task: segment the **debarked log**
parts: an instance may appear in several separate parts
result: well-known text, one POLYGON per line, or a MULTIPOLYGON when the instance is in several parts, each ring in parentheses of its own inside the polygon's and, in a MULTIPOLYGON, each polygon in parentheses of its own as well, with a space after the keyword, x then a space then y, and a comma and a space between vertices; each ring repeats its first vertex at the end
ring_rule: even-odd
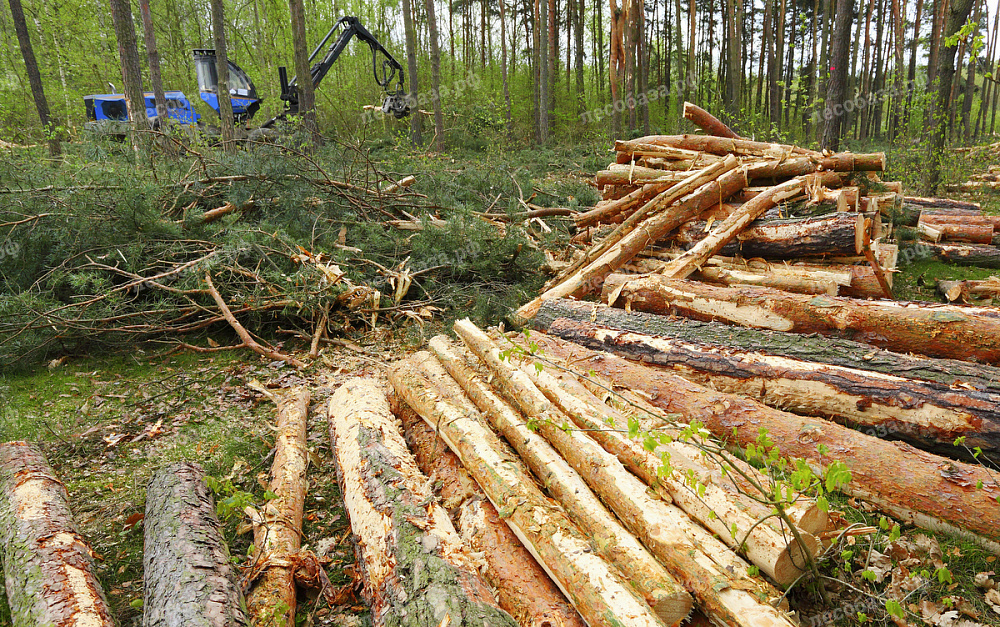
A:
POLYGON ((619 572, 594 552, 591 543, 557 504, 544 496, 533 480, 485 423, 479 412, 446 399, 413 360, 434 359, 427 353, 418 353, 409 359, 393 363, 389 369, 389 378, 398 395, 434 428, 485 492, 502 517, 591 627, 616 627, 623 624, 652 627, 665 625, 619 572))
POLYGON ((364 583, 363 592, 372 609, 372 617, 377 625, 420 627, 445 623, 467 627, 515 627, 515 621, 497 605, 490 590, 478 573, 478 565, 455 530, 447 514, 429 488, 427 477, 420 472, 390 411, 385 384, 370 378, 352 378, 340 386, 329 400, 330 434, 336 458, 338 479, 356 543, 358 561, 364 583))
POLYGON ((740 396, 713 391, 657 368, 634 363, 607 353, 600 353, 551 336, 536 334, 531 339, 551 358, 572 362, 576 369, 594 372, 623 388, 640 392, 662 410, 679 414, 690 421, 696 420, 719 438, 736 447, 757 443, 763 428, 785 457, 805 459, 819 473, 834 461, 843 462, 853 475, 850 482, 840 490, 872 503, 885 512, 905 522, 935 531, 945 531, 967 537, 996 553, 1000 553, 1000 485, 989 469, 952 460, 919 450, 903 442, 882 440, 820 418, 803 417, 771 408, 740 396))
POLYGON ((691 381, 722 391, 752 398, 772 407, 805 415, 821 416, 854 426, 871 435, 908 440, 923 448, 955 456, 968 457, 964 448, 953 446, 956 438, 964 438, 964 444, 970 448, 980 447, 988 453, 1000 453, 1000 395, 908 379, 898 376, 823 364, 721 345, 713 345, 602 328, 586 322, 556 319, 546 332, 596 350, 604 350, 632 360, 665 367, 691 381))
POLYGON ((171 627, 175 625, 189 625, 193 627, 237 627, 251 624, 245 612, 245 603, 215 509, 213 497, 206 483, 203 469, 195 463, 177 462, 157 469, 147 488, 144 527, 144 580, 143 627, 171 627))
POLYGON ((41 452, 36 447, 25 442, 0 443, 0 557, 3 567, 7 601, 14 627, 77 625, 111 627, 115 624, 95 570, 91 550, 77 528, 68 504, 68 494, 41 452))
POLYGON ((402 422, 405 437, 421 471, 434 482, 444 507, 450 512, 459 532, 471 550, 482 553, 487 566, 483 576, 497 591, 498 603, 523 627, 543 627, 557 625, 568 627, 585 627, 585 623, 541 567, 500 517, 496 509, 444 441, 405 402, 392 409, 402 422))
POLYGON ((928 356, 972 360, 993 364, 1000 362, 1000 319, 984 310, 981 314, 973 308, 925 303, 886 301, 870 301, 841 297, 800 295, 764 287, 723 287, 653 275, 635 278, 625 275, 611 275, 604 281, 604 299, 617 296, 614 300, 626 307, 652 313, 679 312, 686 316, 703 320, 719 320, 744 326, 805 334, 816 333, 860 341, 901 352, 911 352, 928 356))

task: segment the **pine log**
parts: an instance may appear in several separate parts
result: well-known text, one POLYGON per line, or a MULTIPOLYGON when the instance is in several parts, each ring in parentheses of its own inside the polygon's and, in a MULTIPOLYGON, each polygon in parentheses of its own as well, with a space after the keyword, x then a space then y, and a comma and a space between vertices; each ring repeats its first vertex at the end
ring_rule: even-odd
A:
POLYGON ((619 627, 624 624, 640 627, 665 625, 652 612, 647 604, 616 569, 594 553, 590 540, 575 526, 559 506, 545 497, 516 459, 485 424, 485 420, 474 407, 461 406, 443 396, 415 364, 434 359, 428 353, 417 353, 408 359, 391 364, 388 376, 397 393, 442 437, 487 495, 502 517, 574 606, 590 627, 619 627))
POLYGON ((699 167, 716 162, 722 158, 720 156, 704 152, 681 149, 669 146, 631 142, 624 142, 616 139, 615 143, 616 163, 628 163, 634 158, 650 157, 672 161, 693 163, 699 167))
POLYGON ((981 226, 992 226, 996 228, 1000 227, 1000 215, 956 215, 952 213, 941 213, 924 210, 920 214, 918 223, 937 224, 965 224, 981 226))
MULTIPOLYGON (((725 170, 717 179, 706 182, 666 210, 630 225, 629 221, 643 213, 644 209, 621 225, 616 231, 584 256, 581 265, 573 267, 572 273, 539 296, 515 311, 515 319, 529 320, 546 299, 570 296, 579 297, 589 293, 598 291, 605 277, 627 263, 646 247, 720 199, 724 199, 745 185, 746 181, 744 173, 738 169, 734 169, 736 159, 727 159, 719 163, 716 171, 725 170)), ((717 166, 711 166, 705 170, 714 170, 717 166)), ((675 188, 665 193, 674 194, 675 188)), ((659 202, 656 198, 648 204, 659 202)), ((692 178, 692 184, 700 181, 692 178)))
POLYGON ((981 312, 967 307, 910 302, 867 301, 842 297, 800 295, 762 287, 729 288, 672 279, 657 275, 636 278, 625 275, 611 275, 604 283, 604 298, 614 297, 634 309, 655 313, 679 312, 694 319, 717 320, 745 326, 804 334, 813 333, 856 340, 901 352, 911 352, 928 356, 979 361, 992 364, 1000 363, 1000 321, 985 309, 981 312))
POLYGON ((734 139, 743 139, 720 120, 700 107, 689 102, 684 102, 683 116, 710 135, 720 137, 734 139))
POLYGON ((994 276, 984 280, 962 280, 958 281, 940 280, 937 284, 938 291, 950 302, 958 301, 969 302, 974 297, 994 299, 1000 297, 1000 277, 994 276))
POLYGON ((640 207, 653 198, 676 184, 673 180, 662 183, 649 183, 616 200, 604 203, 600 203, 593 209, 577 214, 574 219, 576 226, 580 228, 591 226, 601 223, 612 223, 616 217, 640 207))
MULTIPOLYGON (((736 240, 722 247, 718 254, 729 256, 741 255, 745 258, 796 259, 807 256, 819 256, 831 254, 858 254, 857 240, 864 236, 857 231, 864 229, 865 223, 856 217, 861 214, 849 213, 835 213, 827 216, 801 219, 759 219, 750 224, 748 228, 736 236, 736 240)), ((677 229, 674 241, 681 246, 690 247, 707 237, 706 222, 692 221, 677 229)))
POLYGON ((453 514, 452 519, 469 548, 483 554, 488 567, 483 574, 487 581, 496 589, 499 605, 515 619, 521 627, 543 627, 557 625, 568 627, 585 627, 583 620, 532 556, 501 518, 482 490, 468 474, 461 462, 442 439, 407 405, 399 403, 393 410, 402 423, 406 440, 419 468, 435 485, 443 506, 453 514))
POLYGON ((640 166, 616 165, 616 167, 598 171, 595 175, 595 182, 599 188, 613 185, 624 186, 622 185, 635 186, 649 183, 678 182, 684 179, 689 173, 648 168, 640 166))
POLYGON ((782 158, 792 155, 805 155, 817 159, 822 157, 821 153, 795 146, 759 142, 743 139, 736 139, 708 136, 686 134, 684 135, 657 135, 647 136, 625 142, 616 143, 616 150, 627 150, 634 144, 650 144, 660 146, 666 146, 699 152, 706 152, 721 156, 725 156, 730 154, 759 157, 782 158))
POLYGON ((908 205, 912 205, 924 209, 955 209, 975 211, 981 211, 981 207, 979 203, 959 200, 940 198, 932 198, 905 196, 903 202, 908 205))
POLYGON ((245 601, 221 530, 212 495, 206 484, 203 469, 195 463, 179 462, 164 466, 156 470, 147 488, 144 527, 144 578, 143 627, 171 627, 177 625, 188 625, 194 627, 233 627, 250 625, 245 610, 245 601))
POLYGON ((922 242, 915 247, 919 257, 923 250, 927 252, 924 256, 935 256, 950 263, 975 266, 986 268, 1000 268, 1000 248, 994 246, 955 244, 938 244, 922 242))
POLYGON ((871 435, 907 440, 925 449, 953 456, 966 457, 965 449, 954 446, 955 439, 962 437, 969 448, 981 447, 992 460, 1000 449, 1000 394, 951 387, 885 374, 765 354, 755 351, 653 336, 633 332, 604 329, 590 323, 560 319, 549 324, 548 333, 593 349, 608 351, 629 359, 668 368, 691 381, 721 391, 751 397, 769 406, 808 416, 820 416, 853 426, 871 435))
MULTIPOLYGON (((976 217, 980 223, 962 222, 927 221, 922 215, 917 224, 917 228, 923 238, 936 242, 945 241, 978 244, 991 244, 994 232, 994 227, 991 221, 976 217)), ((974 216, 965 216, 970 219, 974 216)))
POLYGON ((486 335, 466 319, 456 323, 455 330, 497 378, 506 396, 515 401, 524 413, 538 420, 538 430, 587 481, 632 532, 638 535, 670 572, 681 581, 696 598, 700 609, 721 624, 762 627, 768 625, 787 625, 791 623, 784 613, 758 599, 758 594, 776 600, 778 596, 761 584, 749 590, 739 588, 755 583, 747 574, 745 562, 742 569, 731 569, 732 560, 723 561, 720 557, 731 552, 724 545, 696 525, 678 508, 651 496, 644 484, 626 470, 615 456, 606 453, 600 446, 581 431, 561 428, 564 421, 526 375, 503 360, 498 349, 486 335))
MULTIPOLYGON (((806 571, 808 560, 817 556, 819 542, 813 537, 801 533, 802 543, 750 514, 743 502, 730 496, 712 482, 699 482, 699 487, 692 486, 683 466, 674 467, 675 471, 661 479, 657 476, 663 465, 661 458, 646 450, 642 442, 627 438, 628 420, 595 398, 588 403, 568 391, 569 382, 547 371, 543 362, 530 363, 530 359, 521 362, 521 370, 546 397, 586 433, 585 437, 549 432, 557 425, 547 424, 541 426, 546 437, 560 440, 572 451, 594 461, 601 459, 601 452, 593 453, 592 438, 610 455, 614 456, 649 485, 659 485, 669 493, 673 502, 689 516, 718 537, 732 550, 741 554, 780 586, 787 587, 806 571), (574 447, 574 438, 583 445, 574 447)), ((698 455, 698 450, 689 444, 674 442, 675 447, 664 449, 674 461, 673 448, 693 448, 683 459, 698 455)), ((610 480, 615 478, 611 472, 604 479, 610 480)), ((679 428, 672 437, 679 437, 679 428)))
POLYGON ((461 406, 468 405, 469 409, 479 408, 494 429, 508 440, 550 495, 556 499, 581 529, 590 537, 597 553, 620 572, 642 596, 664 623, 675 624, 687 616, 692 606, 691 598, 684 589, 620 523, 588 486, 584 480, 543 438, 528 427, 524 418, 482 384, 470 362, 471 356, 455 347, 443 336, 437 336, 430 341, 437 360, 425 360, 420 366, 426 376, 436 383, 439 391, 444 397, 461 406), (467 397, 473 398, 471 406, 467 397))
POLYGON ((840 489, 846 493, 870 502, 883 511, 905 522, 935 531, 947 531, 973 540, 995 553, 1000 552, 1000 486, 988 469, 951 460, 918 450, 904 443, 884 441, 819 418, 807 418, 773 409, 748 399, 707 389, 661 370, 633 363, 609 354, 596 352, 544 334, 534 334, 531 339, 551 358, 572 362, 575 369, 595 372, 623 388, 640 392, 664 411, 679 414, 687 420, 696 420, 708 430, 734 447, 757 444, 762 427, 784 457, 804 459, 819 473, 835 460, 844 463, 852 474, 852 481, 840 489))
POLYGON ((14 627, 54 627, 66 625, 84 625, 90 627, 113 627, 115 623, 94 567, 91 550, 77 528, 68 504, 69 498, 64 486, 39 450, 26 442, 0 443, 0 561, 3 565, 7 604, 14 627))
POLYGON ((498 607, 490 590, 477 573, 477 564, 455 530, 444 508, 435 500, 426 476, 420 472, 395 422, 383 383, 370 378, 352 378, 340 386, 329 400, 330 435, 336 458, 338 478, 354 536, 364 585, 363 591, 377 625, 406 625, 414 627, 446 623, 465 627, 516 626, 516 622, 498 607))
POLYGON ((995 395, 1000 394, 1000 368, 947 359, 933 359, 891 352, 848 340, 732 326, 714 322, 705 322, 638 312, 629 312, 599 304, 558 299, 546 303, 533 321, 533 328, 544 331, 558 318, 593 323, 604 328, 635 332, 710 345, 719 345, 841 367, 899 376, 932 383, 953 389, 970 389, 995 395))
POLYGON ((717 226, 703 239, 682 255, 668 264, 662 271, 662 275, 674 278, 683 278, 688 276, 715 254, 726 244, 746 229, 748 225, 767 210, 784 200, 798 195, 804 187, 804 179, 797 178, 777 186, 746 203, 717 226))
POLYGON ((278 409, 274 459, 272 465, 269 489, 277 497, 266 502, 253 524, 255 554, 254 561, 262 571, 247 597, 248 612, 253 622, 264 622, 270 625, 295 627, 296 591, 292 558, 300 549, 303 512, 307 483, 308 452, 306 446, 307 417, 310 394, 308 388, 300 387, 274 397, 278 409))

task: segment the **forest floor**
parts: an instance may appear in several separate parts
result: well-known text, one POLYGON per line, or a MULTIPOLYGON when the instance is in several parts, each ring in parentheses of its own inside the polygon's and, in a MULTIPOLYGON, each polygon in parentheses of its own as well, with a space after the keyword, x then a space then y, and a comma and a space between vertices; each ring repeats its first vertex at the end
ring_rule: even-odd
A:
MULTIPOLYGON (((309 368, 300 371, 242 350, 203 354, 184 352, 163 355, 161 347, 139 347, 126 353, 76 357, 23 372, 0 376, 0 441, 23 439, 40 442, 51 464, 68 489, 75 518, 96 552, 99 573, 120 626, 141 624, 143 528, 141 522, 147 483, 155 467, 178 460, 196 460, 223 485, 216 497, 234 560, 244 562, 252 539, 242 515, 244 506, 261 501, 270 464, 275 408, 256 388, 307 384, 312 392, 309 428, 310 469, 303 535, 305 544, 326 561, 331 583, 339 588, 339 606, 331 607, 321 600, 306 600, 300 610, 300 625, 366 626, 371 622, 358 591, 354 551, 333 464, 325 408, 326 399, 348 375, 381 372, 382 364, 402 357, 437 332, 447 332, 446 322, 438 320, 405 332, 356 334, 350 348, 327 345, 309 368)), ((911 620, 935 608, 987 624, 1000 624, 1000 613, 988 605, 976 584, 977 574, 996 570, 996 558, 967 542, 939 534, 926 540, 906 527, 902 535, 913 540, 912 572, 927 570, 926 587, 914 589, 911 620)), ((875 591, 879 588, 861 578, 849 555, 825 563, 823 572, 846 582, 836 606, 821 606, 806 586, 791 595, 792 604, 805 618, 841 608, 817 624, 857 624, 860 610, 877 624, 893 624, 878 605, 850 588, 875 591)), ((994 273, 924 260, 902 268, 895 278, 897 298, 938 301, 933 282, 940 278, 981 278, 994 273)), ((531 166, 537 180, 547 181, 553 193, 579 185, 581 174, 603 156, 580 150, 580 158, 541 153, 531 166)), ((882 517, 863 504, 843 498, 833 503, 849 521, 878 527, 882 517)), ((218 327, 201 338, 211 344, 232 345, 235 338, 227 328, 218 327)), ((438 157, 424 167, 474 170, 484 165, 455 163, 455 159, 438 157)), ((1000 196, 978 198, 989 213, 1000 213, 1000 196)), ((0 627, 11 622, 0 586, 0 627)), ((875 546, 876 539, 858 539, 858 555, 875 546)), ((286 343, 284 351, 300 351, 309 347, 286 343)), ((458 309, 445 313, 448 321, 465 314, 458 309)), ((958 625, 945 619, 927 624, 958 625)), ((488 314, 480 323, 500 322, 488 314)), ((954 179, 972 165, 957 168, 954 179)), ((565 229, 557 229, 560 239, 569 236, 565 229)), ((487 210, 485 200, 473 210, 487 210)))

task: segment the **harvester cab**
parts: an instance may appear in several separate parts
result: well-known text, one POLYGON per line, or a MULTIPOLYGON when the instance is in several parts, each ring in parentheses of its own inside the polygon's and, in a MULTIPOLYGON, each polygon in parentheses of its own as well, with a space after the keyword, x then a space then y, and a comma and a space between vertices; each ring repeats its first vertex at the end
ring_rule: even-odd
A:
MULTIPOLYGON (((228 61, 230 94, 234 119, 237 124, 241 124, 251 120, 263 101, 248 74, 232 61, 228 61)), ((219 113, 217 58, 214 49, 197 49, 193 51, 199 90, 201 99, 215 111, 219 113)))

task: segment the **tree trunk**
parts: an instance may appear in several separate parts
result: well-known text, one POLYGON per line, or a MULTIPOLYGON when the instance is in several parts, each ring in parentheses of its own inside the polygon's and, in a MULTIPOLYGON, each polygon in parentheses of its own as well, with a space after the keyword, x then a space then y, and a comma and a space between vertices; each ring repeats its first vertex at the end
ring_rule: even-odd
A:
MULTIPOLYGON (((733 139, 742 139, 723 122, 711 114, 700 107, 689 102, 685 102, 683 115, 687 119, 705 131, 709 135, 733 139)), ((733 90, 735 86, 731 85, 728 89, 733 90)), ((739 0, 727 0, 727 2, 734 2, 739 0)), ((739 106, 738 100, 735 106, 739 106)), ((729 106, 733 106, 731 102, 729 106)), ((734 116, 738 114, 733 113, 734 116)))
MULTIPOLYGON (((417 56, 416 31, 414 27, 411 0, 402 0, 402 7, 407 65, 410 83, 410 91, 408 95, 410 107, 413 111, 410 122, 411 128, 411 142, 416 146, 422 146, 423 141, 422 134, 422 125, 423 117, 418 110, 419 82, 417 56)), ((506 55, 506 47, 504 39, 504 51, 506 55)), ((452 63, 454 60, 454 52, 452 51, 452 63)), ((507 63, 505 55, 503 63, 507 63)), ((503 78, 506 82, 506 73, 503 78)))
MULTIPOLYGON (((221 138, 223 149, 229 153, 235 152, 234 135, 235 125, 233 114, 229 84, 229 73, 227 40, 225 30, 225 21, 223 0, 211 0, 212 24, 216 58, 217 78, 217 94, 219 107, 221 138)), ((304 30, 302 35, 304 40, 304 30)))
POLYGON ((508 67, 508 57, 506 32, 506 0, 499 0, 501 35, 501 48, 502 52, 501 67, 502 82, 505 106, 506 130, 508 139, 512 139, 513 129, 512 104, 509 86, 508 67))
POLYGON ((471 410, 478 407, 496 431, 514 445, 517 452, 552 497, 558 501, 583 532, 592 538, 596 553, 621 572, 665 625, 676 625, 690 613, 693 601, 684 589, 616 519, 573 467, 554 450, 542 436, 528 428, 525 419, 478 380, 471 354, 454 346, 443 336, 433 337, 431 347, 437 356, 421 363, 422 371, 438 386, 438 391, 448 399, 471 410))
POLYGON ((435 138, 433 146, 434 150, 441 150, 444 145, 444 128, 442 106, 440 99, 440 54, 439 39, 435 11, 434 0, 424 0, 425 8, 428 25, 428 35, 431 46, 431 72, 434 108, 435 138))
POLYGON ((568 627, 585 627, 583 620, 501 517, 482 490, 469 475, 459 459, 429 425, 423 422, 418 414, 404 403, 392 409, 402 423, 406 440, 421 471, 433 481, 442 504, 452 513, 452 520, 457 520, 458 530, 471 550, 482 553, 488 566, 483 574, 487 581, 496 589, 499 605, 523 627, 544 627, 548 625, 564 625, 568 627))
POLYGON ((485 334, 466 319, 455 324, 456 332, 496 378, 496 383, 510 400, 515 401, 525 415, 537 421, 539 431, 618 515, 625 525, 644 542, 670 572, 697 598, 700 608, 720 624, 756 626, 791 624, 786 616, 758 598, 776 597, 769 585, 749 577, 746 563, 735 569, 727 548, 695 524, 678 508, 650 495, 647 486, 628 472, 615 456, 605 451, 581 430, 562 430, 563 418, 523 372, 516 369, 500 357, 500 351, 485 334), (730 583, 726 586, 717 585, 720 581, 730 583))
POLYGON ((165 95, 161 77, 160 64, 160 58, 148 0, 140 0, 139 5, 149 69, 151 86, 153 91, 159 125, 163 129, 168 122, 168 116, 165 95))
POLYGON ((659 369, 639 365, 606 353, 599 353, 544 334, 537 334, 531 338, 549 358, 570 361, 574 370, 592 372, 609 380, 617 387, 640 392, 662 411, 679 414, 687 421, 697 420, 703 427, 736 448, 758 443, 762 428, 766 429, 768 440, 778 443, 782 457, 804 459, 819 473, 835 460, 844 463, 853 476, 849 484, 840 488, 843 492, 872 503, 881 510, 905 522, 935 531, 948 531, 973 540, 995 552, 1000 551, 1000 486, 987 468, 950 460, 916 449, 904 443, 884 441, 822 419, 802 417, 774 409, 737 396, 712 391, 659 369))
POLYGON ((262 622, 270 625, 294 627, 296 610, 296 591, 294 579, 294 568, 290 560, 300 549, 303 512, 307 482, 308 452, 306 448, 307 417, 310 394, 307 388, 294 388, 286 394, 276 398, 278 413, 274 460, 272 464, 269 488, 277 497, 268 501, 253 522, 255 562, 265 567, 247 597, 248 612, 254 622, 262 622))
POLYGON ((114 621, 96 573, 91 550, 77 529, 68 505, 68 493, 38 449, 25 442, 0 443, 0 559, 3 565, 7 602, 14 627, 33 627, 45 625, 84 625, 96 627, 113 627, 114 621))
POLYGON ((313 83, 309 61, 304 3, 303 0, 288 0, 290 13, 292 42, 294 58, 294 65, 297 78, 298 113, 302 118, 305 128, 318 141, 319 135, 317 117, 315 107, 315 84, 313 83))
MULTIPOLYGON (((742 63, 740 58, 742 38, 742 0, 725 0, 725 15, 727 44, 726 67, 726 104, 731 120, 737 120, 742 113, 742 100, 743 80, 742 63)), ((685 117, 687 117, 687 107, 685 103, 685 117)))
POLYGON ((675 311, 697 319, 718 319, 732 324, 799 333, 813 333, 862 341, 884 348, 936 357, 976 360, 987 363, 1000 363, 1000 319, 970 308, 919 303, 868 301, 839 297, 797 295, 772 289, 755 287, 727 288, 657 276, 636 278, 616 274, 604 282, 604 297, 617 296, 634 309, 656 313, 675 311))
POLYGON ((33 98, 40 121, 47 137, 50 156, 55 157, 61 155, 61 146, 53 125, 36 58, 34 54, 22 7, 21 0, 9 0, 14 27, 24 61, 33 98))
POLYGON ((947 137, 947 122, 950 98, 955 70, 955 58, 958 42, 948 45, 948 40, 961 29, 968 19, 971 12, 974 0, 953 0, 947 12, 947 20, 942 37, 942 45, 937 62, 936 76, 938 83, 931 123, 929 125, 930 139, 925 190, 928 195, 935 193, 940 181, 941 160, 944 156, 944 149, 947 137))
POLYGON ((846 96, 848 60, 850 45, 850 29, 853 11, 853 0, 837 0, 834 30, 831 45, 831 69, 826 98, 826 112, 831 115, 826 124, 821 145, 824 149, 835 151, 839 149, 843 117, 842 110, 846 96))
POLYGON ((203 469, 195 463, 180 462, 158 468, 147 488, 144 534, 145 540, 143 563, 144 577, 143 627, 165 627, 182 624, 187 625, 211 624, 215 627, 249 626, 249 620, 244 610, 245 604, 227 546, 221 532, 212 495, 207 486, 203 469))
POLYGON ((590 539, 578 530, 561 508, 544 496, 534 481, 520 465, 514 463, 510 451, 485 424, 483 417, 470 404, 459 404, 443 395, 418 366, 434 359, 429 353, 421 352, 389 366, 389 379, 397 392, 444 440, 501 513, 505 521, 569 599, 590 627, 611 627, 621 624, 655 627, 663 627, 644 601, 618 571, 594 553, 590 539))
POLYGON ((413 627, 446 623, 468 627, 515 627, 515 621, 498 607, 488 587, 477 572, 477 565, 454 528, 445 509, 435 499, 426 476, 420 472, 395 422, 382 384, 373 379, 354 378, 341 385, 330 399, 329 412, 330 435, 336 460, 338 478, 356 542, 357 556, 364 584, 363 591, 377 625, 404 625, 413 627))
POLYGON ((137 47, 135 30, 130 5, 126 0, 109 0, 114 28, 116 36, 124 87, 126 106, 130 122, 135 131, 131 135, 133 147, 137 154, 145 141, 138 135, 149 128, 149 122, 146 111, 141 75, 141 67, 137 47))
POLYGON ((691 381, 720 391, 752 398, 767 405, 807 416, 820 416, 853 426, 871 435, 908 440, 922 448, 953 456, 968 457, 964 449, 953 446, 956 438, 963 437, 968 448, 981 447, 992 460, 1000 449, 1000 395, 938 385, 894 375, 880 374, 732 347, 656 337, 639 333, 604 329, 587 322, 556 320, 546 332, 593 349, 612 352, 628 359, 665 367, 691 381))

